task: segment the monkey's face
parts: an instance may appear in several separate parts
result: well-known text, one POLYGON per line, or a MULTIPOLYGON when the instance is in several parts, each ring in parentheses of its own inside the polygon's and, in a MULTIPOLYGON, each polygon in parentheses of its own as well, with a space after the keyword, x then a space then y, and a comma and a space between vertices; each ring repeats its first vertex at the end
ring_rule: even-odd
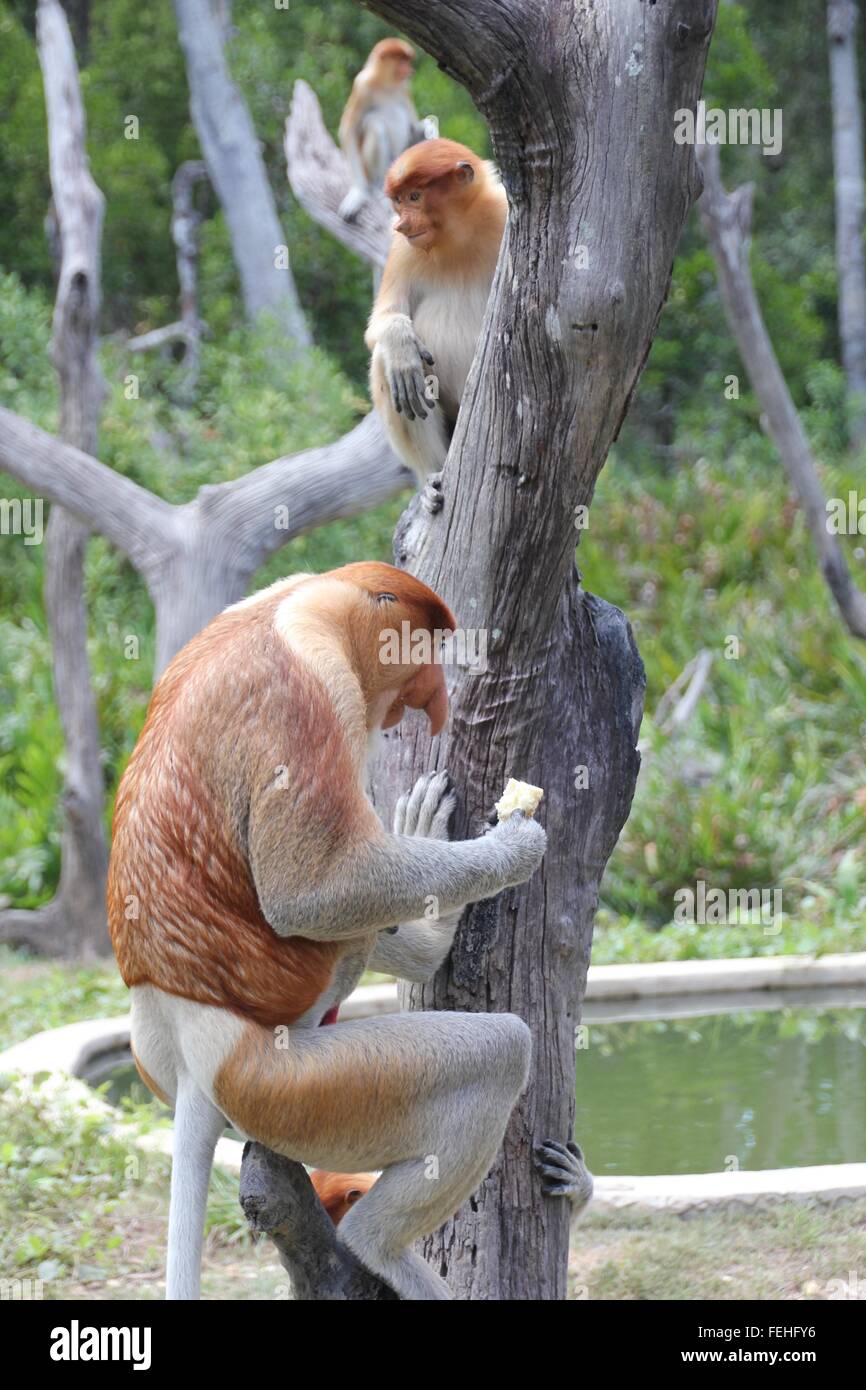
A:
POLYGON ((463 223, 467 207, 474 195, 474 172, 470 164, 462 162, 445 175, 422 187, 409 184, 395 192, 391 198, 397 217, 394 230, 402 235, 418 250, 428 251, 448 236, 463 223))
POLYGON ((422 582, 395 567, 377 562, 345 566, 331 575, 351 583, 356 597, 352 605, 351 626, 356 662, 368 698, 368 727, 387 729, 399 723, 407 708, 426 711, 434 736, 445 726, 448 705, 443 666, 438 658, 444 633, 453 631, 457 623, 446 604, 422 582))
POLYGON ((394 229, 418 249, 423 250, 434 244, 441 230, 442 222, 441 200, 437 199, 432 185, 425 188, 408 187, 393 196, 392 201, 397 217, 394 229))

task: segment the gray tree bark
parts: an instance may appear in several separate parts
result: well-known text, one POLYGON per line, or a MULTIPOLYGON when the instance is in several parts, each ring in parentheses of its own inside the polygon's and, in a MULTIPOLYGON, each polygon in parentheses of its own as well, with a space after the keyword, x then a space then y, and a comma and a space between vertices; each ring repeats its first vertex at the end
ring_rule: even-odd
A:
POLYGON ((144 351, 179 340, 184 343, 183 376, 182 394, 185 399, 191 396, 197 383, 200 361, 200 345, 202 325, 198 314, 198 284, 199 230, 203 217, 195 204, 195 185, 208 177, 204 161, 188 160, 179 165, 172 180, 172 237, 175 244, 181 319, 176 322, 129 339, 126 344, 128 351, 144 351))
POLYGON ((302 313, 288 260, 285 239, 252 121, 242 96, 230 76, 223 48, 223 24, 209 0, 174 0, 181 45, 184 52, 191 98, 191 112, 209 175, 226 217, 247 314, 252 320, 268 310, 283 327, 288 341, 299 350, 310 346, 311 338, 302 313))
MULTIPOLYGON (((104 795, 97 714, 87 652, 87 614, 84 590, 84 564, 90 529, 86 521, 59 506, 53 506, 46 531, 44 597, 52 644, 54 690, 64 736, 65 756, 60 880, 55 898, 44 909, 3 914, 11 936, 50 952, 64 950, 85 958, 110 952, 105 912, 106 841, 103 824, 104 795)), ((37 39, 46 100, 51 183, 60 260, 51 349, 60 384, 60 436, 70 444, 95 453, 104 387, 96 353, 100 302, 100 251, 104 201, 90 174, 86 148, 86 126, 73 43, 64 11, 57 0, 38 0, 37 39)))
POLYGON ((337 1240, 333 1224, 320 1203, 303 1166, 274 1153, 258 1143, 248 1143, 244 1149, 239 1190, 239 1201, 253 1233, 271 1238, 290 1280, 293 1299, 300 1301, 396 1301, 397 1295, 377 1277, 365 1269, 343 1243, 337 1240))
POLYGON ((843 364, 850 393, 849 430, 853 444, 866 443, 866 263, 863 243, 864 221, 864 168, 862 118, 856 46, 857 6, 850 0, 828 0, 827 14, 830 69, 833 110, 833 140, 839 328, 843 364))
POLYGON ((530 1024, 535 1042, 531 1082, 511 1121, 500 1160, 469 1204, 423 1247, 462 1299, 562 1299, 566 1291, 569 1213, 544 1195, 531 1159, 536 1142, 572 1137, 575 1097, 575 1047, 601 875, 631 806, 645 676, 623 613, 584 591, 574 561, 578 523, 637 385, 666 295, 677 241, 700 184, 693 149, 673 143, 674 111, 696 105, 716 8, 714 0, 637 5, 630 0, 479 0, 470 8, 427 0, 371 0, 369 7, 406 32, 467 88, 488 123, 510 205, 509 221, 484 325, 444 474, 444 508, 436 518, 415 509, 398 531, 395 556, 451 603, 461 625, 487 632, 488 670, 448 672, 452 705, 448 733, 432 747, 418 720, 391 733, 376 783, 377 799, 387 812, 396 793, 430 765, 449 768, 461 794, 454 833, 476 835, 510 775, 542 785, 550 849, 531 884, 467 911, 449 962, 430 987, 413 987, 407 996, 413 1008, 515 1011, 530 1024))
POLYGON ((728 195, 722 184, 718 146, 704 146, 700 152, 706 187, 700 206, 701 221, 716 263, 720 291, 729 326, 767 421, 768 428, 790 482, 801 503, 825 581, 851 634, 866 638, 866 597, 854 584, 837 537, 828 528, 826 502, 808 439, 784 378, 764 322, 750 270, 750 256, 753 185, 747 183, 728 195))

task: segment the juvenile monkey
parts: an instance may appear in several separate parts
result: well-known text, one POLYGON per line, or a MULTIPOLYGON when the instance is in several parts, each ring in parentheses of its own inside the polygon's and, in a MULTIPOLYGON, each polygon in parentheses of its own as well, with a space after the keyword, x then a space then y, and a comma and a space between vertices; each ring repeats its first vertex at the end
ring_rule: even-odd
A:
POLYGON ((398 213, 392 243, 364 341, 372 353, 370 375, 371 395, 396 454, 417 474, 427 508, 434 512, 441 503, 437 475, 444 464, 485 313, 507 215, 506 194, 492 169, 468 148, 450 140, 436 139, 414 146, 399 157, 388 172, 384 189, 398 213), (427 395, 427 368, 435 377, 436 400, 427 395))
POLYGON ((425 584, 389 565, 368 563, 279 582, 219 615, 174 658, 155 688, 145 724, 117 792, 108 888, 109 927, 122 976, 132 991, 132 1045, 141 1076, 156 1094, 175 1103, 175 1141, 169 1223, 167 1297, 197 1299, 207 1187, 215 1143, 227 1119, 246 1135, 295 1160, 335 1172, 382 1170, 381 1178, 344 1216, 339 1236, 362 1262, 407 1300, 449 1298, 445 1282, 407 1247, 451 1215, 488 1172, 529 1069, 529 1034, 524 1022, 510 1014, 413 1013, 322 1025, 349 994, 367 965, 410 979, 426 978, 445 960, 461 906, 527 880, 539 865, 547 842, 541 826, 518 813, 475 840, 449 843, 446 830, 454 799, 444 772, 422 777, 397 809, 395 833, 385 832, 364 789, 370 737, 398 723, 407 708, 425 710, 435 735, 448 717, 444 671, 417 640, 455 627, 449 608, 425 584), (408 631, 414 636, 398 665, 383 661, 383 637, 408 631))
POLYGON ((373 1186, 377 1179, 377 1175, 372 1173, 349 1174, 345 1173, 329 1173, 314 1169, 309 1176, 320 1202, 335 1226, 339 1225, 343 1218, 355 1203, 373 1186))
POLYGON ((341 118, 339 133, 341 147, 350 167, 353 182, 340 207, 339 214, 347 221, 352 221, 366 202, 381 190, 389 166, 407 147, 422 139, 424 132, 411 99, 410 84, 413 71, 414 50, 409 44, 396 38, 388 38, 375 45, 353 83, 352 91, 341 118))

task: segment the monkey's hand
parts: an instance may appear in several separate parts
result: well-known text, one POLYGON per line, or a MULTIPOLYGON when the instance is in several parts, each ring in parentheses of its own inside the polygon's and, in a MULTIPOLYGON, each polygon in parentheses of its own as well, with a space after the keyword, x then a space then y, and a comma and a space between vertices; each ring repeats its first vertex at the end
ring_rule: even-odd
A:
POLYGON ((586 1166, 581 1148, 576 1142, 569 1141, 566 1145, 550 1139, 535 1147, 535 1165, 541 1176, 544 1195, 550 1197, 566 1197, 571 1205, 571 1221, 579 1218, 591 1200, 593 1193, 593 1176, 586 1166))
POLYGON ((434 366, 434 359, 416 334, 410 318, 403 314, 395 314, 378 343, 386 382, 396 411, 405 414, 408 420, 425 419, 435 404, 426 396, 425 366, 434 366))
MULTIPOLYGON (((371 968, 394 974, 399 978, 420 983, 430 980, 449 953, 461 914, 458 910, 404 923, 381 931, 369 964, 371 968)), ((456 803, 449 774, 443 771, 420 776, 411 791, 400 796, 395 809, 393 827, 395 834, 432 840, 449 841, 448 824, 456 803)))
POLYGON ((499 822, 488 830, 486 839, 496 843, 502 852, 504 861, 502 865, 503 880, 499 888, 516 886, 528 880, 539 866, 546 850, 547 838, 543 828, 533 819, 526 817, 522 811, 516 811, 507 820, 499 822))
POLYGON ((449 774, 445 771, 425 774, 418 778, 411 792, 402 794, 395 808, 393 828, 395 834, 448 841, 448 824, 456 802, 449 774))

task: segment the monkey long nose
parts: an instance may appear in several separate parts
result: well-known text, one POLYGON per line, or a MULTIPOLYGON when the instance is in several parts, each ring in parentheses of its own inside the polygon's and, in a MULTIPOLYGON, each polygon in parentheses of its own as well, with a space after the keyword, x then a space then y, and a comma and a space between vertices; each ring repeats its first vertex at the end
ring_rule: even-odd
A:
POLYGON ((390 727, 392 723, 397 723, 402 716, 404 706, 425 711, 430 722, 432 737, 440 733, 446 722, 448 713, 448 700, 442 664, 431 663, 421 668, 403 689, 399 699, 389 712, 383 728, 390 727), (401 709, 397 715, 397 706, 401 709))

